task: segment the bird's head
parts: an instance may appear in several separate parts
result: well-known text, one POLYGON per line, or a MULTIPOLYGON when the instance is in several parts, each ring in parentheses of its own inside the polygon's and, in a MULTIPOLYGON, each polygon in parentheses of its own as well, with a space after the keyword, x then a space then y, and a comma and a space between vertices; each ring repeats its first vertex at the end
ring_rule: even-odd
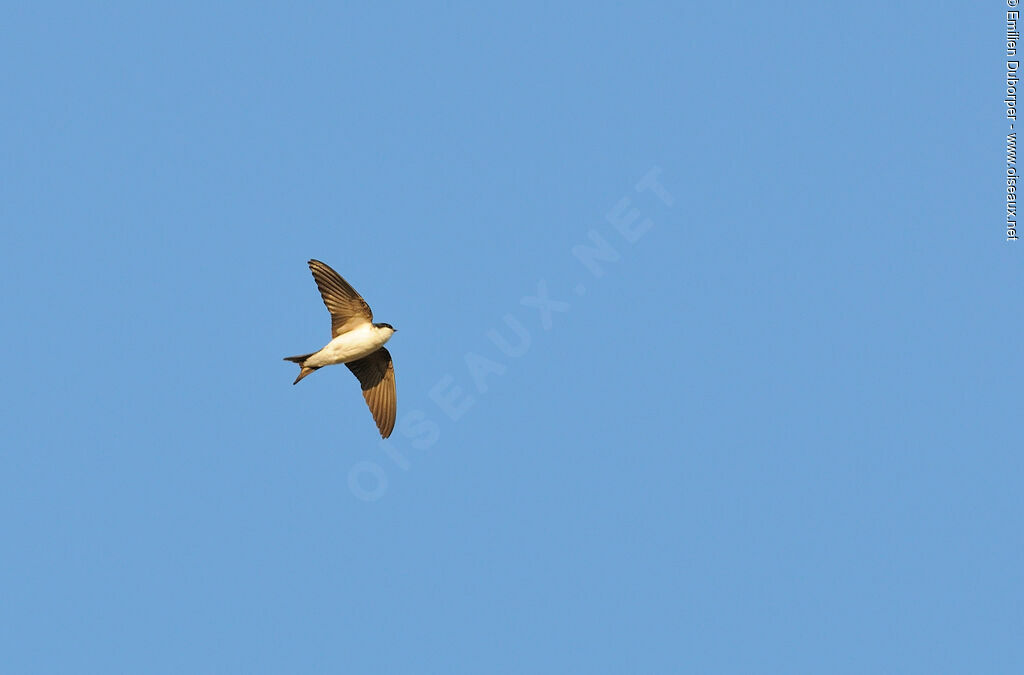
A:
POLYGON ((373 325, 376 329, 380 330, 384 330, 388 332, 388 336, 396 332, 396 329, 387 323, 374 323, 373 325))

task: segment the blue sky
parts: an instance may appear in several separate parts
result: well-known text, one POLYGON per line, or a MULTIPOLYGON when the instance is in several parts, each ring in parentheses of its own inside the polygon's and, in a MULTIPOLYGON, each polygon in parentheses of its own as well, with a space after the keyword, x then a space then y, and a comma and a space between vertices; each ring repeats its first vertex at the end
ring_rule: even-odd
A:
POLYGON ((696 673, 1021 673, 1021 586, 1020 292, 1024 249, 1003 240, 1002 7, 947 3, 510 3, 502 8, 451 2, 357 6, 175 3, 173 7, 25 3, 7 10, 0 33, 4 334, 0 649, 9 672, 696 673), (312 256, 333 265, 398 332, 389 345, 398 372, 399 428, 384 445, 346 368, 325 369, 292 388, 296 368, 281 358, 321 347, 330 323, 305 264, 312 256))

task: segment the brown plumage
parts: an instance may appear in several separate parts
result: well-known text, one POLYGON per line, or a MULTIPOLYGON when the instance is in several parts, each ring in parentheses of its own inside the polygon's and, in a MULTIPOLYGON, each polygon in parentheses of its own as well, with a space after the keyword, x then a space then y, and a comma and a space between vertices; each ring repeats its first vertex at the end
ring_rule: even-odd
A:
POLYGON ((320 261, 310 260, 308 264, 332 320, 332 340, 320 351, 284 358, 301 366, 293 385, 325 365, 344 362, 359 381, 365 399, 382 437, 387 438, 392 432, 395 424, 397 403, 394 370, 390 353, 382 346, 394 332, 394 328, 387 324, 373 324, 371 309, 359 294, 335 271, 320 261))
POLYGON ((391 356, 388 350, 383 347, 370 355, 358 360, 346 363, 347 366, 359 380, 364 397, 383 438, 389 437, 395 425, 396 413, 396 392, 394 370, 391 356))

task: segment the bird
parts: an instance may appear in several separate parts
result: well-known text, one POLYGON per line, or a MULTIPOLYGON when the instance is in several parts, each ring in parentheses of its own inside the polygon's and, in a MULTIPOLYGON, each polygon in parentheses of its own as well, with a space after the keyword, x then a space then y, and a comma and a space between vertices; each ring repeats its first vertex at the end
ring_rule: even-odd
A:
POLYGON ((299 364, 300 371, 293 385, 320 368, 329 365, 344 363, 359 380, 364 397, 382 438, 389 438, 395 425, 397 404, 394 370, 391 354, 383 346, 396 331, 389 323, 373 323, 372 310, 356 290, 328 265, 313 258, 308 264, 325 305, 331 315, 332 338, 321 350, 307 354, 287 357, 283 360, 299 364))

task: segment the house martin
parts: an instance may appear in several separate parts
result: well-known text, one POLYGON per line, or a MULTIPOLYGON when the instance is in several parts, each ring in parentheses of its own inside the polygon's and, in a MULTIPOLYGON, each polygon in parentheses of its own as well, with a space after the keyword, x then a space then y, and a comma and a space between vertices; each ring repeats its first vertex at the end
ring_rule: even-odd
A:
POLYGON ((293 385, 323 366, 344 363, 359 380, 364 397, 382 437, 387 438, 394 428, 396 416, 396 393, 394 372, 391 354, 382 346, 394 335, 395 329, 387 323, 374 323, 371 309, 359 294, 336 272, 326 264, 315 259, 307 262, 332 320, 332 339, 318 352, 284 358, 300 366, 300 371, 293 385))

